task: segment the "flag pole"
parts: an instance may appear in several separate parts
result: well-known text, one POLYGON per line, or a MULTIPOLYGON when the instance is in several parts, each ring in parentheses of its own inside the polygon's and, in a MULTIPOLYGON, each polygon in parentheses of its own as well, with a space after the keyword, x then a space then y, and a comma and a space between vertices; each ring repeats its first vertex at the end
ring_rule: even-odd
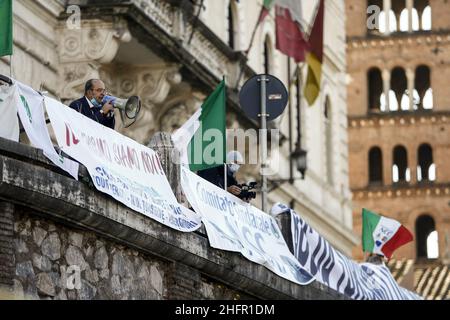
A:
MULTIPOLYGON (((225 145, 223 149, 224 152, 226 153, 226 97, 227 93, 226 86, 226 82, 225 75, 223 75, 223 79, 225 86, 225 105, 224 103, 225 109, 225 133, 224 131, 225 137, 225 145)), ((224 190, 227 191, 227 167, 226 154, 225 155, 224 153, 225 158, 224 169, 224 190)))
POLYGON ((11 79, 12 77, 12 71, 13 57, 14 56, 10 55, 10 72, 9 75, 11 79))
MULTIPOLYGON (((254 28, 250 41, 249 46, 245 52, 244 50, 244 56, 247 61, 248 57, 248 56, 251 49, 253 45, 255 36, 259 26, 262 20, 261 19, 264 8, 264 6, 262 6, 258 20, 254 28)), ((241 65, 240 71, 235 87, 237 89, 239 85, 241 79, 243 75, 244 68, 241 65)))

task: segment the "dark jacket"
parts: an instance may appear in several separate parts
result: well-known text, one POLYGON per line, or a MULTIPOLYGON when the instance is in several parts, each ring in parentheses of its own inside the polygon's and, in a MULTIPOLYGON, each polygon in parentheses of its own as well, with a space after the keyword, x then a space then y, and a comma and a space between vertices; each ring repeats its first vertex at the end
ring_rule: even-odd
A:
MULTIPOLYGON (((198 172, 197 174, 201 177, 222 189, 224 189, 224 168, 223 166, 224 165, 212 168, 199 171, 198 172)), ((227 187, 233 186, 234 185, 238 185, 237 181, 229 169, 228 167, 227 169, 227 187)))
POLYGON ((81 113, 85 116, 109 128, 114 129, 115 125, 115 120, 114 116, 110 117, 100 113, 101 107, 97 107, 95 106, 91 108, 88 102, 86 96, 72 102, 69 107, 81 113))

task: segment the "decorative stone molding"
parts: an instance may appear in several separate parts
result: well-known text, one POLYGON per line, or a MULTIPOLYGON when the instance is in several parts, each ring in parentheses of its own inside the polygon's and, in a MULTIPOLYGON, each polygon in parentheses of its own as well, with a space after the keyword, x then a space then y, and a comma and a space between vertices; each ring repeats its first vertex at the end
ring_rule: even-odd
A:
POLYGON ((438 113, 434 112, 422 112, 388 112, 377 114, 369 115, 365 117, 349 118, 349 129, 360 128, 386 127, 393 126, 415 126, 418 124, 426 124, 441 125, 450 123, 450 113, 442 112, 438 113))
POLYGON ((106 23, 100 20, 89 20, 83 22, 81 29, 77 29, 73 30, 62 27, 59 34, 59 51, 62 73, 63 86, 60 97, 64 100, 72 99, 78 97, 80 90, 80 86, 90 79, 99 77, 99 68, 104 64, 110 63, 115 57, 117 53, 121 42, 127 42, 131 41, 131 36, 125 23, 121 21, 110 23, 106 23))
POLYGON ((364 49, 368 48, 381 47, 385 49, 395 46, 415 45, 432 44, 450 44, 450 36, 448 32, 440 34, 436 33, 429 32, 425 34, 421 33, 401 33, 397 35, 390 35, 389 38, 384 37, 370 38, 349 38, 348 41, 352 48, 357 49, 364 49))
POLYGON ((137 66, 121 65, 107 70, 116 77, 105 77, 111 80, 108 87, 112 94, 126 98, 135 95, 139 96, 142 101, 142 108, 137 120, 130 128, 123 128, 120 123, 120 119, 118 116, 119 122, 118 131, 141 143, 146 144, 155 131, 159 131, 155 115, 161 109, 161 105, 167 98, 172 88, 179 85, 182 80, 179 70, 180 66, 173 64, 159 64, 155 65, 137 66))
POLYGON ((448 197, 450 194, 450 185, 446 184, 438 185, 428 184, 430 185, 407 185, 403 187, 398 186, 394 186, 394 188, 390 188, 393 186, 375 187, 369 187, 362 189, 353 190, 355 200, 370 199, 393 198, 407 198, 411 197, 414 198, 422 196, 425 197, 429 196, 438 197, 448 197))
POLYGON ((192 31, 192 21, 183 17, 183 13, 181 8, 173 6, 166 2, 155 0, 134 0, 134 4, 139 8, 155 23, 168 34, 173 37, 180 40, 180 44, 192 55, 194 59, 192 63, 196 62, 203 65, 215 76, 220 79, 227 71, 228 59, 216 46, 210 39, 197 30, 194 33, 191 42, 188 44, 192 31))

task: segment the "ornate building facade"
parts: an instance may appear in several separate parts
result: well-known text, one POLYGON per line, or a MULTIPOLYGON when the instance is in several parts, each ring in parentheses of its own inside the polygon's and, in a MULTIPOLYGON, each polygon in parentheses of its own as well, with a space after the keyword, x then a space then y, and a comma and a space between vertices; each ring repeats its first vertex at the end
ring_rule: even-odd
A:
MULTIPOLYGON (((361 208, 367 208, 400 221, 414 234, 414 243, 403 246, 394 254, 397 259, 431 260, 438 258, 440 262, 449 263, 450 254, 450 167, 447 162, 450 156, 450 95, 448 89, 450 73, 450 4, 443 0, 382 0, 376 1, 346 0, 347 22, 347 56, 349 83, 347 88, 349 105, 350 186, 353 192, 354 214, 354 231, 359 235, 361 231, 361 208)), ((354 257, 362 260, 362 251, 360 246, 354 249, 354 257)))
MULTIPOLYGON (((323 76, 321 94, 313 107, 307 107, 300 94, 301 80, 306 78, 306 68, 303 64, 299 66, 275 49, 275 25, 273 13, 258 28, 248 56, 243 53, 250 47, 250 41, 263 1, 208 0, 202 1, 177 0, 45 1, 15 0, 14 5, 14 52, 11 76, 39 90, 44 91, 66 103, 82 95, 85 80, 98 77, 104 80, 109 91, 117 96, 139 95, 144 103, 137 123, 125 130, 118 123, 117 130, 141 143, 147 144, 153 134, 159 131, 172 131, 180 126, 198 109, 205 98, 225 75, 228 89, 227 108, 227 129, 257 129, 258 125, 243 114, 238 103, 239 89, 248 78, 259 73, 269 72, 284 82, 291 92, 290 104, 284 115, 269 125, 281 131, 279 162, 271 162, 278 172, 269 179, 274 182, 269 195, 270 204, 280 201, 291 204, 305 219, 308 223, 332 243, 336 248, 349 255, 358 241, 352 230, 351 194, 349 189, 346 84, 345 4, 343 0, 326 2, 323 76), (296 144, 307 151, 308 168, 303 180, 293 166, 290 156, 296 144)), ((242 180, 257 180, 258 166, 245 165, 240 176, 242 180)), ((312 21, 318 1, 309 1, 304 4, 305 25, 312 21)), ((9 58, 1 58, 0 73, 9 74, 9 58)))

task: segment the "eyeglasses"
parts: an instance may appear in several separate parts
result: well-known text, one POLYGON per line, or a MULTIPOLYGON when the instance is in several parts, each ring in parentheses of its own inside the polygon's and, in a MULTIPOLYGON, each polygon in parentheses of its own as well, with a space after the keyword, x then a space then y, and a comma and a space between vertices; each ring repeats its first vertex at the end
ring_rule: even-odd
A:
POLYGON ((92 90, 100 93, 105 93, 106 91, 106 89, 102 88, 97 88, 92 90))

